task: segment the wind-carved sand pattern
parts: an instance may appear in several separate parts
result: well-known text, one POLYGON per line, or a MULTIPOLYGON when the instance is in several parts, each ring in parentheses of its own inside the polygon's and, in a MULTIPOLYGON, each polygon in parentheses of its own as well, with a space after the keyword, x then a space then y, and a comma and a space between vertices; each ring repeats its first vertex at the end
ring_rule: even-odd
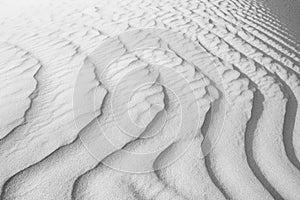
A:
POLYGON ((36 93, 37 81, 35 80, 35 76, 41 66, 40 62, 28 52, 17 46, 7 43, 0 43, 1 59, 1 79, 0 77, 1 83, 1 112, 0 110, 1 115, 0 119, 1 123, 0 128, 0 139, 4 138, 12 130, 26 121, 26 111, 30 108, 31 104, 31 100, 35 97, 36 93))
POLYGON ((300 200, 300 115, 297 109, 300 98, 300 61, 299 40, 263 2, 246 0, 202 0, 154 1, 150 0, 120 1, 61 1, 57 2, 31 0, 22 2, 8 1, 0 5, 0 88, 0 172, 1 200, 82 199, 164 199, 226 199, 243 200, 277 199, 300 200))

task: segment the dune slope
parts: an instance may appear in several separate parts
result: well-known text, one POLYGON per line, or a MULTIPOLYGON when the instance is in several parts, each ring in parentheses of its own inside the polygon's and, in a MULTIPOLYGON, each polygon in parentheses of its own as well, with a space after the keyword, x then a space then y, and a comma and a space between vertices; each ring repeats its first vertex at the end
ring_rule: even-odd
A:
POLYGON ((113 1, 105 0, 19 1, 0 1, 0 176, 1 200, 47 199, 52 200, 117 199, 183 199, 223 199, 244 200, 277 199, 300 200, 300 115, 298 103, 300 99, 300 40, 291 21, 286 25, 279 10, 273 10, 277 5, 258 0, 173 0, 119 0, 113 1))

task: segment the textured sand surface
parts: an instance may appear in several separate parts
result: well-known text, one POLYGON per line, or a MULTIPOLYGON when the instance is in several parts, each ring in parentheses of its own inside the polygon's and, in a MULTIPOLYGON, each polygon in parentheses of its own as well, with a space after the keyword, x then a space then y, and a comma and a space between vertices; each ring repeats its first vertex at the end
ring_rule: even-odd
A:
POLYGON ((112 200, 153 200, 186 199, 190 200, 219 199, 246 200, 279 199, 300 200, 300 116, 298 103, 300 99, 300 52, 299 23, 296 19, 299 3, 289 0, 285 4, 258 0, 115 0, 72 0, 52 1, 48 0, 8 1, 0 0, 0 176, 1 200, 63 200, 67 199, 112 200), (283 18, 289 6, 294 8, 288 16, 294 20, 283 18), (286 9, 273 9, 282 6, 286 9))

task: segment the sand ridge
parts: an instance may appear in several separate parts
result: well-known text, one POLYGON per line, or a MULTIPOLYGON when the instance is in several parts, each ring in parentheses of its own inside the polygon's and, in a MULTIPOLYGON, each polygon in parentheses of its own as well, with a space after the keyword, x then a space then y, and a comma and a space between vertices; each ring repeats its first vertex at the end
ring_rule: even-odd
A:
POLYGON ((133 1, 68 1, 52 2, 31 0, 27 2, 3 2, 0 33, 0 81, 1 85, 0 102, 0 171, 1 199, 202 199, 285 199, 298 200, 300 196, 300 146, 299 125, 300 121, 298 109, 299 93, 300 54, 298 41, 295 36, 266 5, 259 1, 213 0, 196 1, 192 0, 160 1, 141 0, 133 1), (161 119, 167 113, 165 127, 149 139, 143 139, 161 119), (120 124, 115 124, 111 115, 110 99, 115 99, 115 107, 120 124), (180 105, 185 110, 184 119, 186 126, 180 127, 180 105), (134 157, 135 153, 158 150, 147 157, 134 157), (151 171, 143 174, 127 172, 136 168, 151 171), (145 82, 149 83, 136 90, 136 95, 131 96, 132 89, 145 82), (134 136, 124 135, 119 126, 132 132, 134 136), (177 161, 167 167, 161 167, 173 159, 177 161), (102 68, 113 58, 117 59, 106 68, 102 68), (212 145, 212 149, 202 148, 200 144, 212 145), (119 92, 112 93, 116 86, 119 92), (124 107, 128 100, 130 107, 124 107))

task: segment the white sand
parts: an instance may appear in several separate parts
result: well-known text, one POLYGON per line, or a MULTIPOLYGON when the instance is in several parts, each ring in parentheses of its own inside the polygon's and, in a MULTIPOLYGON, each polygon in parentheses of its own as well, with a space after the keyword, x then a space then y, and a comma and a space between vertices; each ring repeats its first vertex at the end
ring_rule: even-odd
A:
POLYGON ((0 1, 0 185, 2 189, 0 199, 7 200, 78 199, 159 199, 163 200, 174 199, 234 199, 248 200, 277 199, 300 200, 300 117, 298 103, 300 99, 300 60, 298 20, 285 20, 297 18, 299 11, 297 2, 285 1, 285 5, 278 1, 222 0, 180 0, 170 1, 134 0, 40 1, 36 0, 22 1, 0 1))

